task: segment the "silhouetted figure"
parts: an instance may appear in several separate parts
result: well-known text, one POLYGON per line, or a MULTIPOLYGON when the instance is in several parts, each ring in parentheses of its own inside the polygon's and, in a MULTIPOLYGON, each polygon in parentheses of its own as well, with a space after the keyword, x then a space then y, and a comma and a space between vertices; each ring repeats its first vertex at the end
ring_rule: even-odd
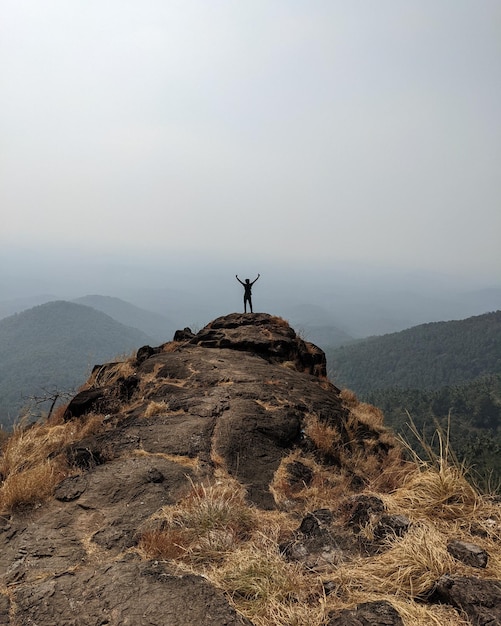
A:
POLYGON ((244 286, 244 312, 247 313, 247 302, 249 303, 250 311, 253 314, 252 301, 252 287, 255 282, 259 279, 260 275, 259 272, 257 278, 252 282, 247 278, 244 282, 239 279, 237 274, 236 276, 237 280, 244 286))

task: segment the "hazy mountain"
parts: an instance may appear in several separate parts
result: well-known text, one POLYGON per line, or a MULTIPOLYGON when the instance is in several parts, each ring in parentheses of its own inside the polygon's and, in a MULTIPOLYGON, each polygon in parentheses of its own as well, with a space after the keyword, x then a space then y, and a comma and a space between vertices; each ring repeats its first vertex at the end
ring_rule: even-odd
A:
POLYGON ((163 343, 172 339, 174 333, 177 328, 173 321, 163 315, 142 309, 119 298, 99 295, 88 295, 72 300, 78 304, 82 304, 103 312, 124 325, 139 329, 151 337, 154 341, 155 345, 163 343))
POLYGON ((139 330, 121 324, 107 315, 90 307, 64 301, 57 301, 44 304, 0 320, 0 423, 11 424, 29 396, 41 394, 43 389, 69 390, 80 384, 94 364, 115 358, 136 349, 142 345, 154 343, 150 337, 139 330))
POLYGON ((140 308, 168 318, 174 329, 190 326, 198 329, 218 316, 243 309, 242 288, 235 279, 235 274, 253 279, 260 271, 261 277, 253 289, 254 310, 281 316, 305 331, 307 338, 325 347, 339 339, 338 329, 354 339, 395 332, 428 322, 461 319, 501 309, 501 285, 499 281, 480 277, 473 278, 445 275, 438 272, 415 271, 386 268, 351 262, 296 264, 265 261, 258 253, 255 259, 224 259, 195 253, 181 256, 167 251, 153 251, 149 257, 129 251, 124 255, 85 254, 74 250, 63 253, 54 251, 2 249, 0 259, 9 270, 0 274, 0 317, 5 306, 4 316, 46 300, 28 300, 40 294, 58 294, 56 299, 73 300, 89 294, 99 294, 121 299, 140 308), (316 314, 320 309, 323 313, 320 322, 316 314))
POLYGON ((374 389, 401 388, 436 389, 443 386, 463 383, 488 375, 501 373, 501 310, 457 321, 439 322, 424 324, 396 333, 366 339, 328 352, 327 356, 330 376, 336 384, 350 388, 357 393, 365 393, 374 389))
POLYGON ((289 307, 287 318, 291 325, 306 339, 323 348, 327 346, 332 347, 336 347, 353 341, 353 337, 343 329, 333 324, 333 315, 326 309, 317 305, 309 304, 305 304, 289 307))
POLYGON ((4 318, 27 309, 58 299, 54 294, 37 294, 37 295, 15 298, 0 302, 0 319, 4 318))

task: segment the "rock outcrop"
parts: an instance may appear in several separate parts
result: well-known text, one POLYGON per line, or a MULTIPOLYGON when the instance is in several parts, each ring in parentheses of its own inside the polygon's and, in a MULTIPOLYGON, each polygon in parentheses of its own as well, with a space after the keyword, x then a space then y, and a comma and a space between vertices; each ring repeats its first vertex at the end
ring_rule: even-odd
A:
MULTIPOLYGON (((215 320, 196 334, 187 328, 176 333, 176 340, 158 347, 143 346, 129 361, 96 366, 83 390, 68 404, 57 428, 76 426, 91 416, 100 416, 100 428, 69 442, 47 456, 66 468, 49 498, 35 506, 16 506, 0 515, 0 623, 10 626, 181 625, 243 625, 253 623, 235 610, 231 598, 247 597, 240 587, 230 596, 176 559, 175 551, 183 553, 182 538, 172 541, 172 557, 154 558, 140 547, 146 534, 180 532, 177 518, 164 513, 178 503, 199 497, 195 485, 219 484, 223 475, 244 488, 250 513, 266 515, 290 514, 297 524, 277 540, 276 559, 324 577, 320 590, 312 589, 305 601, 315 606, 336 589, 328 574, 350 559, 368 558, 388 549, 392 541, 406 536, 413 522, 398 511, 388 511, 383 497, 371 492, 378 484, 383 491, 389 465, 395 475, 406 470, 397 443, 369 408, 367 419, 358 415, 353 406, 326 377, 325 354, 317 347, 300 339, 284 320, 265 314, 232 314, 215 320), (329 505, 300 512, 306 491, 329 505)), ((385 600, 324 613, 324 624, 403 624, 399 611, 385 600)), ((446 602, 474 616, 490 614, 476 609, 469 611, 455 593, 462 581, 438 581, 432 601, 446 602)), ((233 529, 208 528, 207 540, 231 545, 233 529)), ((251 535, 251 522, 238 539, 244 541, 251 535)))

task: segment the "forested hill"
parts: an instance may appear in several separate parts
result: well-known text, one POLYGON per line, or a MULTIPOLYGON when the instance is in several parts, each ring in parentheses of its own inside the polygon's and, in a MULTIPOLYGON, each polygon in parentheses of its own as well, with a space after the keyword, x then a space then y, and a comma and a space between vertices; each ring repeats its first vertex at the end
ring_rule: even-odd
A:
POLYGON ((42 393, 42 389, 58 389, 66 392, 79 384, 94 364, 109 360, 151 342, 151 338, 141 331, 121 324, 105 314, 90 307, 64 301, 57 301, 44 304, 0 320, 0 424, 7 426, 12 423, 29 396, 42 393))
POLYGON ((376 389, 407 388, 432 390, 445 386, 462 384, 492 374, 501 374, 501 310, 459 321, 438 322, 420 325, 400 332, 366 339, 356 343, 327 351, 329 377, 339 386, 347 387, 362 395, 376 389))

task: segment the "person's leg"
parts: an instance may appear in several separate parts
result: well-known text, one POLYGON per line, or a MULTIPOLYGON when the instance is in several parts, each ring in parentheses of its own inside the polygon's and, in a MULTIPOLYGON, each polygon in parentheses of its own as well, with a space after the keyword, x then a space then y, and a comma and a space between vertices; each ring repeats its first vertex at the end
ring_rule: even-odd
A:
POLYGON ((252 303, 252 299, 250 297, 249 300, 250 312, 253 313, 252 303))
POLYGON ((244 295, 244 311, 246 314, 247 310, 247 299, 244 295))

